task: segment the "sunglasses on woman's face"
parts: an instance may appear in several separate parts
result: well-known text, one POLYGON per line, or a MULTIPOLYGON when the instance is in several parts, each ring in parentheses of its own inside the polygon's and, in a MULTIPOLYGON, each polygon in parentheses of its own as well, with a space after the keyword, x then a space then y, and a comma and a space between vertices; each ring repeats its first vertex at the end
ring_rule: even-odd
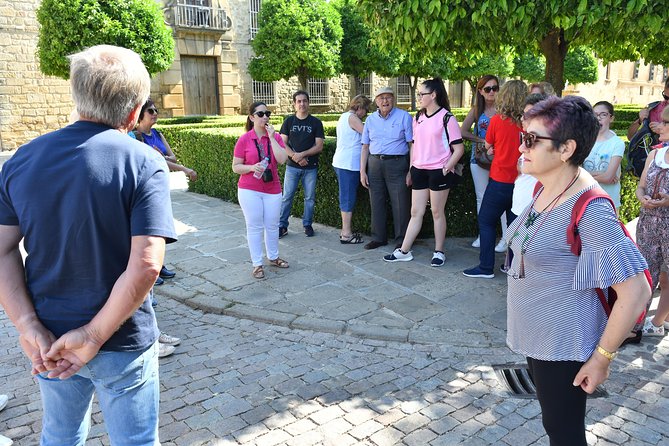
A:
POLYGON ((154 115, 159 113, 159 111, 155 108, 149 108, 145 111, 151 115, 154 115))
POLYGON ((261 118, 266 117, 264 116, 270 117, 272 112, 270 111, 256 111, 258 112, 254 112, 254 116, 255 115, 261 118))
POLYGON ((491 91, 498 92, 499 90, 499 86, 497 85, 493 85, 495 86, 488 86, 483 88, 483 89, 485 93, 490 93, 491 91))
POLYGON ((522 135, 522 140, 524 144, 527 149, 531 149, 534 144, 535 144, 536 140, 543 140, 560 141, 557 139, 545 136, 541 136, 531 133, 527 133, 523 132, 522 135))

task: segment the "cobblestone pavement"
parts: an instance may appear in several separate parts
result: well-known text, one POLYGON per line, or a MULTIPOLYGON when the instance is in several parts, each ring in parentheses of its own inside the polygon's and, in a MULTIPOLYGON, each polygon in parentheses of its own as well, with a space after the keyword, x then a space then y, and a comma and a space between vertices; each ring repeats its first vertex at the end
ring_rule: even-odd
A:
MULTIPOLYGON (((169 247, 167 262, 179 275, 159 289, 158 321, 163 331, 184 339, 174 355, 161 360, 161 440, 164 445, 458 445, 547 445, 536 400, 512 397, 497 378, 493 365, 522 363, 522 359, 504 347, 504 283, 501 277, 491 280, 462 280, 459 270, 475 260, 475 250, 467 248, 468 240, 448 240, 449 264, 443 268, 428 267, 430 248, 424 241, 415 248, 416 261, 390 266, 379 260, 384 251, 364 251, 361 246, 340 246, 334 229, 316 226, 317 236, 311 240, 296 232, 281 240, 281 255, 292 263, 288 270, 268 271, 268 280, 251 281, 241 213, 235 205, 175 190, 173 206, 181 235, 180 242, 169 247)), ((613 363, 611 377, 605 385, 608 397, 589 399, 587 421, 589 445, 669 445, 669 404, 668 341, 655 338, 636 346, 627 346, 613 363)), ((0 313, 0 393, 10 394, 9 406, 0 413, 0 432, 14 439, 18 445, 38 444, 41 408, 38 389, 19 348, 16 333, 4 313, 0 313)), ((108 444, 101 415, 95 404, 89 445, 108 444)))

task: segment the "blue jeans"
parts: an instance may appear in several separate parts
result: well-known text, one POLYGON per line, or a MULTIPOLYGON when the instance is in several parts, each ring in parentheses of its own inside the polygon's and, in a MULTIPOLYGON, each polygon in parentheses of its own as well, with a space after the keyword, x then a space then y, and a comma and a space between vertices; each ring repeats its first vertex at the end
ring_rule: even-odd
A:
POLYGON ((159 445, 158 434, 159 393, 158 354, 158 341, 144 351, 121 352, 101 351, 75 375, 65 380, 45 378, 46 374, 37 375, 43 404, 43 424, 41 438, 41 446, 67 445, 84 446, 89 430, 93 393, 97 395, 111 443, 116 446, 122 445, 133 446, 150 446, 159 445))
POLYGON ((516 216, 511 212, 514 183, 503 183, 490 179, 486 188, 478 216, 480 239, 480 261, 479 268, 486 273, 493 273, 494 270, 496 233, 497 223, 502 215, 506 211, 507 223, 509 226, 516 216))
POLYGON ((287 228, 294 196, 301 181, 304 192, 304 203, 303 226, 308 226, 312 225, 315 205, 316 182, 318 169, 301 169, 289 166, 286 166, 283 189, 279 227, 287 228))

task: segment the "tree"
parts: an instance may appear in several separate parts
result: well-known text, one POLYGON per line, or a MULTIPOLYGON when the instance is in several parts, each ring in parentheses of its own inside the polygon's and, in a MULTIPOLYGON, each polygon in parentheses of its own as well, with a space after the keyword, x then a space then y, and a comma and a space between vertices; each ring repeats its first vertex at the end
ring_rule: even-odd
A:
POLYGON ((398 72, 400 57, 396 53, 392 54, 386 51, 382 51, 378 44, 374 44, 374 36, 379 32, 364 23, 363 18, 355 2, 351 0, 341 0, 336 4, 340 13, 343 32, 346 38, 342 40, 340 55, 341 63, 341 72, 354 77, 355 85, 355 94, 359 94, 363 79, 373 73, 389 77, 393 76, 398 72))
POLYGON ((446 54, 434 57, 427 57, 423 58, 416 54, 403 55, 397 75, 406 75, 410 78, 411 101, 411 109, 416 111, 416 90, 418 78, 431 78, 435 77, 448 78, 453 68, 453 59, 446 54))
MULTIPOLYGON (((566 56, 564 64, 564 76, 565 80, 573 84, 580 83, 589 83, 596 82, 598 78, 598 63, 591 50, 583 46, 570 49, 566 56)), ((528 52, 520 56, 514 57, 514 66, 513 75, 518 76, 529 82, 537 82, 544 79, 546 63, 543 55, 538 55, 532 52, 528 52)))
POLYGON ((605 60, 637 59, 642 56, 657 63, 667 63, 669 56, 660 43, 669 31, 663 30, 664 20, 660 11, 668 9, 669 0, 656 0, 650 8, 647 0, 610 0, 599 2, 584 0, 483 0, 476 2, 468 0, 396 0, 392 2, 379 2, 375 0, 358 0, 367 21, 380 30, 380 39, 391 47, 427 53, 453 48, 467 48, 469 53, 501 49, 502 43, 522 48, 531 43, 537 46, 546 59, 545 79, 553 84, 557 93, 561 94, 564 84, 564 62, 569 48, 582 45, 590 47, 605 60))
POLYGON ((165 24, 165 20, 159 5, 153 1, 137 0, 121 0, 114 2, 95 0, 43 0, 37 12, 37 16, 40 26, 37 49, 37 55, 42 73, 69 79, 69 63, 67 56, 92 46, 103 44, 125 47, 138 53, 151 74, 166 70, 172 63, 174 56, 174 42, 171 29, 165 24))
POLYGON ((258 19, 258 32, 251 45, 255 53, 249 65, 249 71, 252 77, 257 80, 270 82, 297 76, 301 87, 305 90, 308 77, 329 78, 339 73, 341 69, 339 54, 343 35, 340 16, 335 6, 322 0, 263 0, 258 19))
POLYGON ((476 86, 479 78, 487 74, 493 74, 499 77, 506 77, 512 74, 514 63, 511 49, 509 47, 504 51, 492 53, 473 58, 465 65, 456 66, 449 76, 449 80, 463 81, 467 81, 472 92, 472 105, 476 97, 476 86))

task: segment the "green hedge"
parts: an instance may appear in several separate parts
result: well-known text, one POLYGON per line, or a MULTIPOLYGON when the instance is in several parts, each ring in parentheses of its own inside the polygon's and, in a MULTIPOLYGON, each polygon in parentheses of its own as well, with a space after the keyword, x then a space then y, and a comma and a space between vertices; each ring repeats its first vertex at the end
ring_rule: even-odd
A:
MULTIPOLYGON (((225 117, 229 119, 212 119, 208 117, 196 117, 196 120, 178 125, 173 121, 161 120, 161 125, 156 126, 161 130, 182 163, 198 171, 198 181, 189 184, 192 191, 220 198, 237 203, 237 186, 238 176, 232 172, 231 167, 234 146, 240 135, 244 133, 243 124, 245 117, 225 117)), ((338 184, 331 163, 337 142, 333 137, 336 126, 335 120, 324 120, 326 140, 320 159, 316 197, 315 222, 338 228, 341 223, 338 202, 338 184)), ((452 190, 446 208, 448 227, 448 236, 475 236, 477 231, 475 194, 468 161, 466 162, 462 183, 452 190)), ((620 218, 626 222, 638 216, 639 206, 634 193, 638 179, 626 172, 621 179, 621 201, 620 218)), ((353 214, 353 228, 364 233, 370 233, 370 215, 369 197, 366 189, 359 187, 356 207, 353 214)), ((299 217, 303 211, 303 195, 300 187, 294 201, 292 215, 299 217)), ((432 221, 430 213, 427 209, 423 227, 422 236, 432 235, 432 221)), ((466 141, 464 160, 469 160, 470 146, 466 141)), ((275 125, 281 122, 281 117, 272 118, 275 125)), ((282 179, 285 168, 280 166, 279 171, 282 179)), ((616 131, 625 134, 626 129, 616 131)), ((617 108, 616 117, 620 113, 617 108)), ((317 115, 321 120, 323 115, 317 115)))

